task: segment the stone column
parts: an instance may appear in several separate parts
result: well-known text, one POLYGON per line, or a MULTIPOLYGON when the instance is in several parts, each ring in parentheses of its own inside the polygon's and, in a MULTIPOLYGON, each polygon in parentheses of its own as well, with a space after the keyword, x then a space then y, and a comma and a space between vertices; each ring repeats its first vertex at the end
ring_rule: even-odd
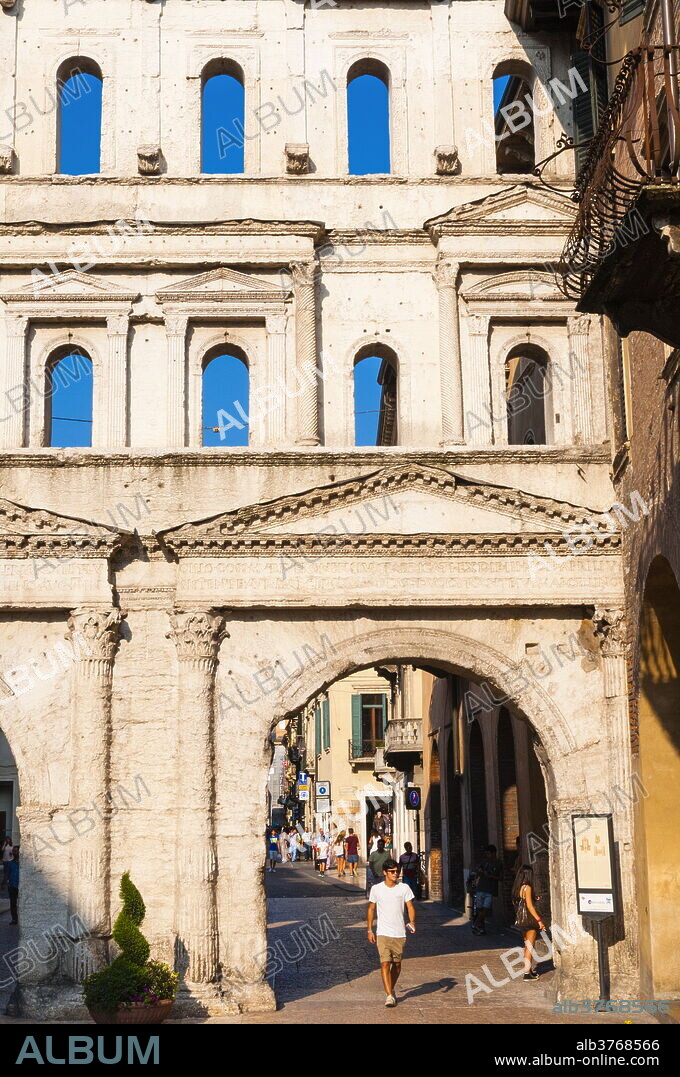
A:
POLYGON ((23 446, 26 408, 28 404, 25 371, 25 346, 28 321, 27 317, 7 316, 5 320, 6 345, 4 369, 0 375, 2 382, 0 408, 0 448, 5 449, 19 448, 23 446))
POLYGON ((568 375, 570 379, 571 390, 572 422, 575 442, 579 444, 590 444, 593 440, 592 405, 592 396, 589 353, 589 337, 591 321, 588 316, 580 315, 568 319, 569 362, 568 375))
POLYGON ((488 337, 489 329, 489 316, 480 316, 476 315, 467 317, 467 325, 470 344, 467 392, 465 398, 465 425, 467 442, 475 444, 492 444, 493 436, 490 396, 489 353, 488 337))
POLYGON ((436 267, 434 277, 438 288, 439 302, 439 343, 442 422, 442 445, 461 444, 464 440, 463 417, 462 371, 461 362, 458 287, 459 265, 454 262, 439 262, 436 267))
POLYGON ((620 608, 605 608, 597 607, 593 615, 594 634, 599 639, 603 666, 605 704, 608 723, 610 768, 609 776, 612 783, 629 792, 631 779, 628 692, 626 665, 627 641, 624 611, 620 608))
POLYGON ((125 447, 127 439, 127 343, 129 320, 126 314, 107 317, 108 359, 99 390, 96 395, 97 406, 93 415, 93 445, 108 449, 125 447))
POLYGON ((110 771, 112 673, 122 614, 118 609, 99 610, 78 608, 72 611, 68 621, 68 635, 73 645, 74 657, 71 706, 72 772, 70 821, 76 835, 71 846, 70 915, 79 919, 85 927, 71 949, 68 962, 70 975, 77 982, 106 963, 110 930, 110 803, 108 798, 110 771))
POLYGON ((218 931, 215 895, 216 868, 214 803, 215 795, 214 754, 214 685, 220 644, 226 634, 223 617, 209 610, 177 611, 170 615, 171 631, 166 635, 175 641, 179 660, 177 761, 177 800, 180 822, 176 848, 183 850, 177 860, 176 887, 176 967, 185 981, 195 984, 213 983, 218 974, 218 931))
POLYGON ((167 442, 169 448, 182 448, 185 444, 185 416, 186 412, 185 389, 185 367, 186 335, 188 316, 181 314, 168 314, 165 319, 166 334, 168 345, 166 393, 166 404, 167 416, 166 420, 167 442))
POLYGON ((296 339, 296 391, 298 395, 298 418, 296 440, 298 444, 313 446, 319 445, 319 430, 317 392, 316 290, 317 263, 313 261, 291 264, 295 299, 296 339))
POLYGON ((267 403, 267 422, 263 424, 258 421, 257 429, 251 432, 255 444, 261 444, 263 431, 267 447, 283 447, 286 442, 286 328, 287 318, 283 315, 267 316, 266 322, 268 353, 268 393, 261 396, 267 403))

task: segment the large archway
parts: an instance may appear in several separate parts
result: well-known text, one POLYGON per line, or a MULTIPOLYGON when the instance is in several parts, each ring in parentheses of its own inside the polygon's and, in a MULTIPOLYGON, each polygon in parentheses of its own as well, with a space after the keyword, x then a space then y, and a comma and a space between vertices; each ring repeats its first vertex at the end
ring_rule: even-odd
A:
POLYGON ((650 566, 644 591, 640 631, 639 708, 639 749, 638 764, 641 787, 637 805, 637 830, 640 853, 638 877, 640 922, 641 989, 645 997, 676 997, 680 986, 676 955, 680 946, 680 928, 677 915, 677 897, 680 881, 677 847, 680 836, 680 630, 680 589, 671 567, 664 557, 656 557, 650 566))

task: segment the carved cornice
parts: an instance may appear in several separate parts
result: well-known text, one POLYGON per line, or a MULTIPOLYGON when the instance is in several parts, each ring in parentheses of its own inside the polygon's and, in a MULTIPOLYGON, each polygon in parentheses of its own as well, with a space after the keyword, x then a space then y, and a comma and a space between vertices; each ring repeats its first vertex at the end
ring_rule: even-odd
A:
MULTIPOLYGON (((166 545, 183 558, 231 555, 278 557, 351 556, 394 556, 447 557, 455 555, 521 556, 534 555, 567 559, 574 556, 574 551, 562 535, 553 533, 519 534, 497 533, 452 534, 428 533, 405 535, 387 533, 366 535, 330 534, 299 535, 295 534, 219 535, 208 531, 205 535, 195 532, 190 535, 179 534, 166 536, 166 545)), ((622 537, 617 534, 593 534, 593 544, 584 552, 589 556, 618 553, 622 537)))
MULTIPOLYGON (((309 238, 319 242, 325 234, 324 226, 321 222, 307 221, 290 221, 245 219, 236 221, 228 220, 207 223, 198 221, 194 222, 148 221, 154 235, 286 235, 309 238)), ((139 228, 140 220, 132 218, 120 222, 113 218, 109 220, 96 220, 84 223, 56 223, 36 220, 12 223, 0 222, 0 235, 110 235, 114 225, 128 224, 132 228, 139 228)), ((129 185, 140 185, 140 177, 129 185)), ((162 184, 173 183, 164 177, 162 184)), ((13 184, 19 177, 12 177, 13 184)), ((115 235, 119 241, 121 236, 115 235)))
POLYGON ((443 236, 480 235, 512 236, 543 235, 565 235, 572 227, 576 209, 564 198, 533 185, 518 184, 511 187, 454 207, 446 213, 425 222, 424 226, 435 243, 443 236), (528 206, 526 219, 504 218, 497 215, 524 205, 528 206), (532 218, 530 214, 534 206, 537 216, 532 218), (554 218, 545 217, 546 212, 555 214, 554 218))
POLYGON ((132 533, 121 528, 61 515, 42 509, 26 507, 0 498, 0 553, 3 557, 80 558, 107 558, 128 544, 133 538, 132 533))

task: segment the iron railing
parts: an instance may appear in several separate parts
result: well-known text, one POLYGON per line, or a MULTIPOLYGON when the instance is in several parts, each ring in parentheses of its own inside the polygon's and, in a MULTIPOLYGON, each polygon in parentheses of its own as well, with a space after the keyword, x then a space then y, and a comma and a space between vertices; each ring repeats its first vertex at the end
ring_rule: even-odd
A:
POLYGON ((631 211, 642 189, 649 184, 678 184, 680 180, 680 112, 678 106, 677 68, 680 55, 680 45, 646 45, 629 52, 624 59, 610 100, 577 178, 572 198, 579 204, 578 214, 562 255, 560 270, 563 291, 569 298, 579 299, 590 283, 596 270, 606 256, 646 230, 639 221, 631 220, 631 211))
POLYGON ((349 755, 348 757, 350 762, 368 762, 373 760, 376 749, 384 747, 384 741, 382 740, 351 738, 349 741, 349 755))

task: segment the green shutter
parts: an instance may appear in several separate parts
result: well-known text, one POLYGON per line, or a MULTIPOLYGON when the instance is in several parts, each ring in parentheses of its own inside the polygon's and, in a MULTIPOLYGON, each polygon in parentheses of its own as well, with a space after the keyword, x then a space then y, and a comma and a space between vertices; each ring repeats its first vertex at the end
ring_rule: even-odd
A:
POLYGON ((623 25, 635 18, 643 12, 645 5, 645 0, 623 0, 623 3, 619 20, 619 24, 623 25))
POLYGON ((381 694, 382 716, 382 721, 380 737, 384 742, 385 731, 388 715, 388 698, 386 694, 381 694))
POLYGON ((591 63, 588 53, 584 51, 578 51, 571 56, 571 63, 589 89, 589 93, 578 92, 572 101, 573 137, 577 147, 575 151, 577 172, 584 163, 588 150, 588 145, 578 145, 588 142, 593 136, 595 132, 592 97, 591 63))
POLYGON ((323 740, 323 748, 325 749, 330 748, 330 723, 329 702, 327 699, 322 701, 323 740))
POLYGON ((360 694, 352 695, 352 758, 360 758, 362 754, 362 698, 360 694))
POLYGON ((321 711, 319 707, 315 707, 315 755, 320 755, 322 750, 321 737, 321 711))

